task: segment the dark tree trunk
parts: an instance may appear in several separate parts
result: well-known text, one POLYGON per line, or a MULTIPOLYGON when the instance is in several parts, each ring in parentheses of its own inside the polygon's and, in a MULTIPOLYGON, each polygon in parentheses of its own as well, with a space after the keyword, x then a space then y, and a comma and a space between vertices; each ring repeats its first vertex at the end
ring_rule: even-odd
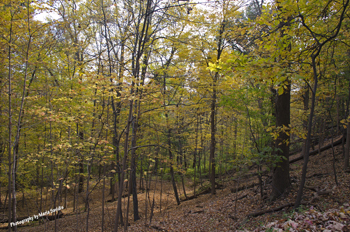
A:
MULTIPOLYGON (((136 152, 134 147, 136 147, 136 137, 138 120, 136 119, 134 119, 132 123, 132 140, 131 144, 132 148, 131 155, 131 174, 130 172, 131 177, 132 178, 130 178, 132 182, 130 184, 132 189, 133 199, 134 217, 134 221, 136 221, 140 219, 138 209, 137 189, 136 180, 136 152)), ((136 100, 135 105, 136 105, 135 110, 137 110, 137 102, 136 100)))
MULTIPOLYGON (((79 150, 80 161, 79 162, 79 182, 78 193, 79 193, 83 192, 84 178, 84 165, 83 161, 84 163, 83 157, 84 157, 79 150)), ((83 143, 84 136, 83 132, 79 132, 79 138, 83 143)))
POLYGON ((216 112, 216 99, 217 95, 216 90, 216 79, 218 75, 216 72, 213 87, 213 92, 211 106, 210 125, 211 134, 210 147, 210 155, 209 159, 210 167, 210 172, 211 194, 216 194, 215 185, 215 150, 216 142, 215 138, 216 130, 215 120, 216 112))
POLYGON ((344 162, 344 170, 349 170, 349 158, 350 154, 349 156, 350 150, 350 122, 348 122, 347 127, 347 131, 345 151, 344 162))
MULTIPOLYGON (((305 87, 305 92, 303 98, 304 110, 305 114, 307 114, 309 109, 309 91, 310 93, 309 88, 307 84, 305 87)), ((303 121, 303 128, 304 128, 306 132, 307 130, 308 122, 307 115, 305 115, 305 119, 303 121)), ((305 147, 306 143, 306 139, 305 137, 302 149, 302 154, 305 154, 305 147)))
MULTIPOLYGON (((348 170, 349 168, 349 164, 350 148, 350 122, 347 123, 346 142, 344 158, 344 170, 348 170)), ((349 92, 348 101, 350 104, 350 79, 349 82, 349 92)), ((350 117, 350 110, 348 106, 348 113, 350 117)))
MULTIPOLYGON (((169 148, 168 149, 170 161, 170 171, 171 177, 174 193, 176 200, 177 204, 180 205, 180 200, 178 194, 177 188, 175 180, 175 176, 172 161, 173 163, 173 156, 171 150, 171 131, 172 130, 168 129, 168 144, 169 148)), ((168 117, 167 113, 166 115, 166 119, 168 117)))
MULTIPOLYGON (((273 172, 272 191, 272 199, 274 199, 285 193, 290 186, 289 165, 289 141, 290 137, 289 135, 289 131, 281 131, 277 139, 276 144, 277 151, 275 155, 282 156, 282 160, 277 165, 273 172)), ((277 95, 276 102, 276 128, 289 128, 290 120, 290 82, 284 91, 282 95, 277 95)))

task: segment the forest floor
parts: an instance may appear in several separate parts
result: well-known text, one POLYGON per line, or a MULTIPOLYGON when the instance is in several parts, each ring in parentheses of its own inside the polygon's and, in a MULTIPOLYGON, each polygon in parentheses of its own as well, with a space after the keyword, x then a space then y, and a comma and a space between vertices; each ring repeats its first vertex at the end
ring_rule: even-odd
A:
MULTIPOLYGON (((297 213, 293 208, 299 185, 303 160, 290 164, 291 187, 289 193, 272 202, 268 201, 271 190, 271 173, 262 176, 263 180, 263 198, 258 183, 258 177, 246 174, 230 174, 221 177, 223 188, 215 190, 217 195, 203 194, 191 200, 182 201, 180 205, 176 204, 170 182, 154 177, 146 198, 146 192, 138 194, 141 221, 133 222, 132 197, 130 197, 129 224, 128 231, 262 231, 350 231, 350 174, 343 171, 342 145, 334 147, 335 160, 334 161, 332 148, 310 157, 308 167, 306 185, 304 189, 303 206, 297 213), (153 203, 154 198, 153 216, 150 221, 151 210, 153 203), (335 180, 334 169, 336 170, 337 185, 335 180), (266 212, 273 209, 275 212, 266 212)), ((72 213, 72 195, 68 200, 67 209, 62 210, 65 216, 55 221, 48 221, 40 225, 36 222, 25 223, 23 227, 19 227, 19 231, 55 231, 55 222, 58 231, 86 231, 86 221, 87 213, 83 211, 84 205, 81 201, 78 215, 72 213)), ((89 221, 89 231, 101 231, 102 215, 101 199, 102 189, 97 189, 92 193, 90 206, 89 221)), ((105 203, 105 216, 104 231, 113 231, 117 202, 105 203)), ((28 201, 19 214, 32 216, 27 208, 35 208, 35 203, 28 201)), ((193 182, 187 180, 186 187, 187 196, 190 196, 193 189, 193 182)), ((181 183, 178 183, 178 188, 184 199, 181 183)), ((302 154, 298 153, 290 157, 290 161, 302 154)), ((123 207, 127 205, 128 198, 123 198, 123 207)), ((250 173, 257 172, 251 168, 250 173)), ((122 212, 127 212, 125 207, 122 212)), ((111 199, 110 195, 106 200, 111 199)))

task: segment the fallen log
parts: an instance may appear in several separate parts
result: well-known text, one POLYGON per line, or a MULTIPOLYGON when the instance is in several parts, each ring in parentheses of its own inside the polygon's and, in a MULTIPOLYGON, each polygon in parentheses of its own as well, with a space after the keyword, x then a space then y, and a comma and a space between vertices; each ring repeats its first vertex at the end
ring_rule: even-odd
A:
POLYGON ((198 197, 198 196, 210 193, 211 192, 211 188, 209 187, 199 192, 194 195, 188 196, 187 198, 183 199, 181 199, 181 202, 185 202, 186 201, 191 200, 198 197))
MULTIPOLYGON (((333 144, 330 144, 325 146, 321 148, 320 148, 320 152, 327 150, 331 148, 342 144, 342 136, 341 138, 333 142, 333 144)), ((303 159, 304 158, 303 154, 302 156, 296 158, 289 161, 290 165, 291 164, 303 159)), ((313 156, 318 154, 319 152, 319 150, 317 149, 314 150, 310 152, 309 151, 309 156, 313 156)))
MULTIPOLYGON (((198 197, 200 195, 202 195, 207 194, 211 192, 211 186, 206 186, 208 187, 203 188, 205 189, 199 190, 199 192, 194 195, 188 196, 184 198, 183 197, 179 197, 181 198, 180 201, 182 202, 186 201, 191 200, 198 197)), ((219 183, 215 183, 215 189, 223 189, 224 187, 223 185, 219 183)))
POLYGON ((155 229, 159 231, 166 232, 167 232, 167 230, 163 228, 156 226, 150 226, 150 227, 155 229))
POLYGON ((248 194, 241 196, 236 199, 231 200, 234 201, 232 202, 240 200, 248 196, 248 194))
POLYGON ((287 207, 288 207, 294 206, 294 203, 290 203, 283 205, 272 209, 268 209, 256 212, 254 212, 250 214, 249 213, 247 217, 255 217, 268 213, 279 211, 287 207))
MULTIPOLYGON (((211 193, 211 188, 212 187, 208 186, 206 187, 202 190, 201 190, 197 193, 196 191, 196 195, 193 195, 186 197, 184 200, 181 196, 181 202, 188 201, 198 197, 198 196, 206 194, 211 193)), ((215 184, 215 189, 223 189, 223 185, 216 183, 215 184)))
POLYGON ((253 183, 253 184, 246 186, 244 186, 234 189, 235 188, 231 189, 231 193, 235 193, 246 189, 252 188, 260 184, 257 183, 253 183))
POLYGON ((197 214, 204 213, 204 210, 194 211, 192 212, 190 209, 189 213, 193 214, 197 214))

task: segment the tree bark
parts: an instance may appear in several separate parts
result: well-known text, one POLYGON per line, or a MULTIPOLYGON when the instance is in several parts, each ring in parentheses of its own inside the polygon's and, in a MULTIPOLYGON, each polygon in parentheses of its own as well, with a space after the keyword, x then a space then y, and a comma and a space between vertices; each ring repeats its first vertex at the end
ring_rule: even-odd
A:
MULTIPOLYGON (((84 179, 84 157, 81 153, 81 151, 79 151, 80 160, 79 163, 79 182, 78 193, 84 192, 83 191, 84 179)), ((80 139, 82 143, 84 138, 84 134, 83 132, 79 132, 79 139, 80 139)))
POLYGON ((216 142, 215 138, 216 130, 215 120, 216 112, 216 100, 217 96, 216 87, 218 75, 217 71, 214 76, 213 87, 213 92, 211 106, 210 125, 211 136, 210 145, 210 155, 209 159, 210 167, 210 172, 211 194, 216 194, 215 183, 215 152, 216 142))
POLYGON ((8 228, 9 232, 11 232, 11 228, 10 224, 12 219, 12 200, 11 191, 12 187, 11 182, 11 175, 12 155, 11 151, 12 145, 12 110, 11 106, 12 94, 12 85, 11 87, 12 81, 12 71, 12 62, 11 58, 12 48, 11 42, 12 44, 12 37, 13 15, 11 11, 10 32, 9 38, 8 65, 8 101, 9 99, 8 108, 8 129, 9 133, 8 142, 8 193, 9 197, 8 212, 8 228))
MULTIPOLYGON (((127 126, 125 132, 124 154, 122 166, 121 179, 119 183, 119 190, 117 208, 116 219, 115 223, 114 232, 118 232, 118 226, 119 220, 122 216, 121 205, 122 194, 124 189, 124 179, 126 167, 126 162, 128 153, 129 133, 130 129, 130 125, 133 119, 133 100, 130 100, 129 107, 129 113, 127 121, 127 126)), ((134 82, 133 81, 132 86, 131 93, 133 93, 134 82)))
MULTIPOLYGON (((347 125, 346 140, 345 150, 344 159, 344 170, 349 170, 349 166, 350 148, 350 120, 349 122, 350 116, 350 108, 349 106, 348 113, 349 114, 347 119, 348 121, 347 125)), ((350 103, 350 77, 349 80, 349 91, 348 100, 350 103)))
MULTIPOLYGON (((290 109, 291 87, 291 83, 289 77, 287 76, 285 85, 278 88, 283 88, 283 92, 281 95, 277 92, 275 108, 276 106, 276 127, 280 129, 278 137, 276 141, 276 149, 279 149, 275 153, 276 155, 281 156, 281 160, 273 170, 272 188, 272 192, 271 199, 273 200, 277 198, 287 191, 290 186, 289 163, 289 151, 290 133, 289 135, 290 127, 289 129, 290 121, 290 109)), ((282 16, 282 20, 279 26, 281 29, 281 37, 285 37, 285 30, 284 26, 290 27, 291 16, 286 17, 282 16)), ((291 44, 287 39, 285 51, 288 52, 291 50, 291 44)), ((277 6, 280 13, 282 12, 282 7, 277 0, 277 6)), ((287 63, 285 68, 289 68, 291 64, 287 63)), ((281 56, 280 59, 284 59, 281 56)))
MULTIPOLYGON (((216 132, 216 117, 217 111, 216 107, 217 95, 217 88, 219 76, 219 72, 215 72, 214 76, 213 77, 212 88, 213 94, 212 92, 211 104, 210 125, 211 140, 210 141, 210 150, 209 163, 210 173, 211 193, 212 195, 216 194, 215 183, 215 160, 216 138, 215 139, 216 132)), ((218 37, 216 62, 219 62, 223 49, 224 49, 223 44, 223 34, 225 30, 225 25, 226 23, 224 18, 220 26, 218 37)))
MULTIPOLYGON (((133 148, 131 152, 131 174, 130 172, 131 177, 131 181, 130 186, 132 191, 133 197, 134 218, 134 221, 136 221, 140 219, 138 209, 137 189, 137 187, 136 182, 137 184, 136 177, 136 149, 135 151, 136 143, 136 136, 137 130, 138 118, 137 118, 133 120, 132 125, 132 148, 133 148)), ((136 106, 135 109, 136 111, 138 110, 139 112, 139 107, 136 106)), ((137 104, 137 100, 135 103, 135 105, 137 104)), ((138 102, 140 105, 139 101, 138 102)))
POLYGON ((290 138, 289 134, 290 114, 290 82, 284 91, 282 95, 277 95, 276 104, 276 128, 289 128, 284 131, 279 132, 279 135, 276 142, 276 148, 281 150, 276 150, 276 155, 281 156, 282 158, 281 162, 279 162, 273 172, 272 189, 272 200, 280 196, 288 189, 290 185, 289 166, 289 145, 288 143, 290 138))
MULTIPOLYGON (((303 97, 304 111, 305 115, 305 119, 303 121, 303 127, 307 133, 307 128, 308 124, 307 115, 309 108, 309 93, 310 91, 308 85, 306 84, 304 88, 305 88, 305 92, 303 97)), ((305 154, 305 147, 306 143, 306 139, 305 137, 304 142, 302 149, 302 154, 305 154)))

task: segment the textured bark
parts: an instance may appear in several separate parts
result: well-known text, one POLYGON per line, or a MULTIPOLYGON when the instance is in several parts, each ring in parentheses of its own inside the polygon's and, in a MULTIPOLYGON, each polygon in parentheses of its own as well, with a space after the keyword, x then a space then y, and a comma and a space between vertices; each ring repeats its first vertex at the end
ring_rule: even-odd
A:
MULTIPOLYGON (((276 155, 282 156, 282 161, 276 165, 278 166, 274 170, 273 174, 272 187, 272 199, 276 198, 283 194, 290 186, 289 165, 289 146, 287 142, 290 137, 288 131, 281 131, 277 139, 276 144, 276 148, 281 150, 276 151, 276 155)), ((285 90, 282 95, 277 95, 276 106, 276 125, 279 129, 279 127, 289 127, 290 121, 290 83, 285 90)))
MULTIPOLYGON (((273 200, 280 196, 286 192, 290 186, 289 165, 289 147, 290 137, 289 133, 290 117, 290 112, 291 84, 290 80, 287 75, 286 81, 286 85, 282 84, 284 89, 282 94, 277 93, 275 106, 276 120, 276 127, 284 130, 279 132, 275 147, 278 150, 274 152, 276 155, 281 156, 282 160, 277 165, 273 172, 272 187, 272 191, 271 200, 273 200)), ((285 36, 285 27, 289 27, 292 20, 290 16, 286 17, 281 16, 283 17, 279 27, 281 30, 281 37, 285 36)), ((287 52, 291 50, 291 44, 287 40, 285 51, 287 52)), ((277 6, 279 11, 282 12, 283 8, 277 0, 277 6)), ((284 68, 289 68, 291 64, 287 63, 284 68)), ((283 60, 283 58, 281 57, 278 59, 283 60)))

